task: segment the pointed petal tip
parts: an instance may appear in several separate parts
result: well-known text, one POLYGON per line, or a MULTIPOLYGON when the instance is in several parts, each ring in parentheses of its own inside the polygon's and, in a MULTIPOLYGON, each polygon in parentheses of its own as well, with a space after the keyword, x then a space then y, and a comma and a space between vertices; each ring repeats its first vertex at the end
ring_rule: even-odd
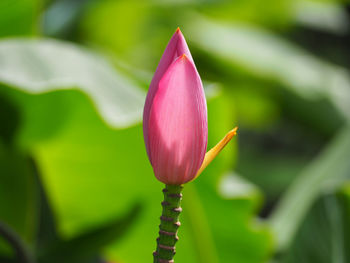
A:
POLYGON ((193 64, 193 62, 189 57, 188 55, 184 54, 182 54, 182 55, 178 57, 178 60, 185 62, 189 62, 193 64))
POLYGON ((230 141, 230 139, 234 136, 238 134, 237 133, 238 127, 235 127, 235 128, 228 132, 228 134, 224 137, 228 137, 230 141))
POLYGON ((202 164, 195 177, 196 179, 203 171, 215 158, 228 143, 237 133, 238 127, 235 127, 235 128, 228 132, 221 141, 210 150, 206 153, 205 157, 202 164))
POLYGON ((180 57, 180 59, 187 59, 189 58, 185 55, 187 54, 182 54, 180 57))
POLYGON ((179 27, 178 26, 175 32, 176 33, 181 33, 181 31, 179 27))

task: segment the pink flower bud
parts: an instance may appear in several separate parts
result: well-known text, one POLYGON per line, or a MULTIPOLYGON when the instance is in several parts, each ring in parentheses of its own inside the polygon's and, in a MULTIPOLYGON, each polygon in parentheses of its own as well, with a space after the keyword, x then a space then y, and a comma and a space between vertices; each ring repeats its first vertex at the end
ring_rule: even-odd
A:
POLYGON ((166 184, 183 184, 194 179, 198 171, 201 166, 206 152, 207 142, 207 112, 205 96, 201 80, 181 31, 178 28, 170 41, 160 61, 151 83, 144 108, 143 123, 144 138, 146 146, 147 153, 157 179, 166 184))

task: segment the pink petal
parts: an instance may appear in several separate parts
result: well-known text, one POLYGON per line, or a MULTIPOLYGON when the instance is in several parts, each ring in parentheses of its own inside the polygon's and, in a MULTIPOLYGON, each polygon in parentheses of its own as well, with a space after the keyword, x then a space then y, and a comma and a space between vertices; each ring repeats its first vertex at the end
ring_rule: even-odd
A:
POLYGON ((205 97, 200 77, 191 59, 184 55, 173 62, 160 81, 149 113, 148 133, 148 152, 156 177, 161 181, 167 184, 182 184, 192 180, 195 176, 203 161, 205 155, 207 144, 207 113, 205 97))
POLYGON ((144 107, 143 120, 143 124, 144 138, 147 152, 151 162, 152 163, 149 152, 148 126, 150 109, 154 98, 154 96, 157 91, 160 80, 169 67, 175 60, 175 59, 184 54, 193 62, 193 60, 185 40, 183 35, 178 28, 170 40, 167 46, 159 63, 153 78, 151 82, 149 90, 147 95, 146 102, 144 107))

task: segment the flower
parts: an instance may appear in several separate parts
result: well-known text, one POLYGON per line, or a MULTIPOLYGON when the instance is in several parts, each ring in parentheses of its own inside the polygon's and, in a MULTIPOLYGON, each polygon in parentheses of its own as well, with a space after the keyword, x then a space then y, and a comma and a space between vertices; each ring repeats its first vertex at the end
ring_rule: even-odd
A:
POLYGON ((151 83, 144 108, 143 121, 143 125, 144 137, 147 153, 157 179, 166 184, 173 185, 183 184, 194 179, 203 162, 205 156, 207 145, 207 110, 205 96, 201 80, 196 68, 185 40, 180 30, 178 28, 170 40, 160 61, 151 83))
POLYGON ((147 95, 143 116, 143 127, 144 137, 147 153, 157 179, 162 182, 169 185, 180 185, 188 182, 196 178, 222 150, 232 138, 236 135, 237 127, 228 132, 225 136, 219 143, 206 153, 208 135, 207 132, 207 110, 205 96, 201 80, 185 40, 179 28, 178 28, 170 40, 160 61, 150 85, 149 91, 147 95))

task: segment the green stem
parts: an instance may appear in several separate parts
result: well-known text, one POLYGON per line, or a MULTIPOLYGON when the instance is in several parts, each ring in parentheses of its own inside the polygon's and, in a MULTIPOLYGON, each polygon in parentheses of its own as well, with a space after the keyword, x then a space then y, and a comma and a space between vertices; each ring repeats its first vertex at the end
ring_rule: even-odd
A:
POLYGON ((171 263, 175 261, 173 260, 175 253, 175 245, 178 240, 177 231, 180 225, 179 216, 182 210, 180 206, 181 201, 182 197, 182 193, 183 185, 167 185, 163 190, 164 196, 164 200, 162 203, 163 210, 162 215, 160 218, 161 222, 159 228, 159 236, 157 239, 157 250, 153 253, 154 257, 154 263, 171 263))
POLYGON ((32 263, 34 262, 26 246, 19 236, 7 225, 4 223, 0 221, 0 236, 4 238, 12 247, 15 251, 17 257, 17 261, 21 263, 32 263))

